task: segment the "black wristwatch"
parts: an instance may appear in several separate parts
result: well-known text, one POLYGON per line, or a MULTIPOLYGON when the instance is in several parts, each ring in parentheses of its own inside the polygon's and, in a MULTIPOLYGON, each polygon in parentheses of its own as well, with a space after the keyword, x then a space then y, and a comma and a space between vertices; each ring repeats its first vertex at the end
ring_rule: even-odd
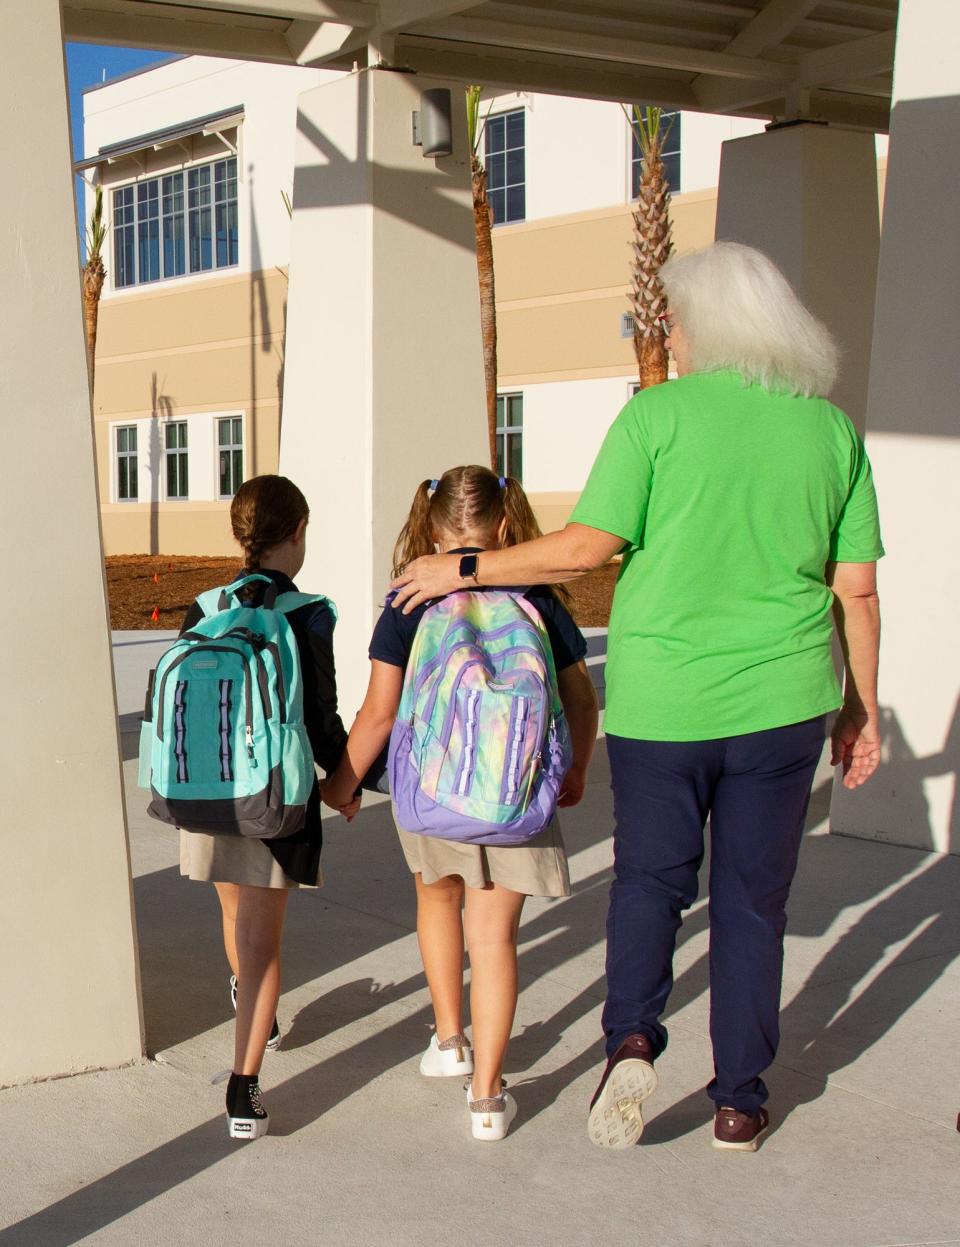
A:
POLYGON ((472 579, 475 585, 479 588, 478 573, 478 553, 462 555, 459 562, 459 575, 462 580, 468 580, 472 579))

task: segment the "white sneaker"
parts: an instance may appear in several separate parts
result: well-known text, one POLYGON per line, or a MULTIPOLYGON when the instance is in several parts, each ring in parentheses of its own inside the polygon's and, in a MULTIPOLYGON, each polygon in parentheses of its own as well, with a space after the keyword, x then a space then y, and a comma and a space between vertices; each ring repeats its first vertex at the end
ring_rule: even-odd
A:
POLYGON ((466 1095, 471 1121, 472 1137, 484 1141, 500 1141, 505 1137, 517 1113, 517 1105, 513 1097, 504 1090, 499 1096, 476 1100, 472 1098, 472 1085, 466 1084, 466 1095))
POLYGON ((431 1038, 430 1045, 421 1058, 419 1069, 422 1075, 428 1077, 449 1077, 472 1074, 474 1068, 472 1052, 467 1039, 462 1033, 453 1036, 441 1042, 435 1032, 431 1038))

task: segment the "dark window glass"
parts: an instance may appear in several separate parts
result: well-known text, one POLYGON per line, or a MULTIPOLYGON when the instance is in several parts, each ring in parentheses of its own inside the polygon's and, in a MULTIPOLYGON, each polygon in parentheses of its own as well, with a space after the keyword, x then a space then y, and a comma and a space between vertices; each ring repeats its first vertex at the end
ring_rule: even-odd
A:
POLYGON ((494 224, 506 223, 525 219, 525 116, 523 108, 512 112, 488 118, 485 127, 485 166, 487 173, 488 192, 494 224))
POLYGON ((162 219, 163 273, 164 277, 182 276, 186 270, 183 173, 173 174, 162 178, 162 219))
POLYGON ((499 474, 511 476, 522 482, 523 460, 522 446, 523 424, 523 394, 512 394, 497 396, 497 470, 499 474))
POLYGON ((218 444, 219 492, 221 497, 232 497, 242 482, 243 463, 242 444, 242 417, 229 418, 218 420, 218 444))
POLYGON ((135 224, 134 191, 132 185, 113 192, 114 272, 114 285, 118 288, 133 285, 136 281, 135 258, 135 224))
POLYGON ((138 282, 143 283, 160 279, 159 183, 158 178, 138 184, 137 190, 138 246, 138 282))
POLYGON ((210 166, 188 170, 188 211, 189 267, 191 272, 207 271, 213 267, 213 251, 210 166))
POLYGON ((117 495, 120 500, 136 500, 138 496, 137 449, 137 426, 126 426, 116 429, 116 465, 117 495))

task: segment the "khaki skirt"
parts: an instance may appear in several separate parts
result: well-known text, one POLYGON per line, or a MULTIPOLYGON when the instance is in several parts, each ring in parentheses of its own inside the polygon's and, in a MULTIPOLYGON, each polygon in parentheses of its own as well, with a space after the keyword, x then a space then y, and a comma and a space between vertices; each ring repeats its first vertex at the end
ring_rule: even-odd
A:
POLYGON ((522 845, 512 846, 483 846, 445 840, 397 829, 404 856, 411 872, 422 876, 425 885, 448 876, 460 876, 467 887, 482 889, 492 882, 523 895, 550 897, 569 896, 571 892, 567 860, 559 823, 555 818, 542 833, 522 845))
POLYGON ((238 885, 283 889, 319 887, 324 883, 321 869, 315 885, 301 884, 289 878, 263 842, 254 838, 235 836, 220 836, 180 829, 180 875, 196 881, 230 883, 238 885))

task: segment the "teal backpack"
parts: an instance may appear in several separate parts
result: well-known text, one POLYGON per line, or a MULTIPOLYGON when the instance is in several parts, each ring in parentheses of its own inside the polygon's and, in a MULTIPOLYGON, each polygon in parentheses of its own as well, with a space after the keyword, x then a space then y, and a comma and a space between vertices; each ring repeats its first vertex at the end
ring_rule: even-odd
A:
POLYGON ((299 650, 286 614, 308 603, 324 602, 336 616, 333 604, 321 596, 279 591, 267 576, 253 574, 222 588, 213 589, 196 598, 205 617, 169 647, 150 676, 140 742, 139 783, 153 794, 147 813, 161 821, 195 831, 270 839, 285 837, 301 829, 315 777, 314 757, 304 724, 299 650), (268 585, 261 605, 244 604, 244 587, 262 580, 268 585))

